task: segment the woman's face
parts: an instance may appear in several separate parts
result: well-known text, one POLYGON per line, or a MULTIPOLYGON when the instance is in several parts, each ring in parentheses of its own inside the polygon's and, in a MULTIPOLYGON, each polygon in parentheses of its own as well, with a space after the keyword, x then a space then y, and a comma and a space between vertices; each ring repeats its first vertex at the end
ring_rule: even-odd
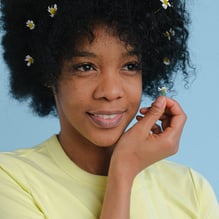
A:
POLYGON ((85 37, 81 37, 78 41, 74 55, 71 60, 64 61, 59 80, 56 88, 55 95, 56 103, 61 126, 61 130, 60 134, 62 138, 73 138, 76 145, 86 141, 95 145, 105 147, 114 145, 117 141, 135 115, 139 107, 142 93, 142 82, 140 62, 132 47, 125 44, 113 35, 111 31, 103 26, 97 26, 94 31, 95 39, 91 42, 85 37))

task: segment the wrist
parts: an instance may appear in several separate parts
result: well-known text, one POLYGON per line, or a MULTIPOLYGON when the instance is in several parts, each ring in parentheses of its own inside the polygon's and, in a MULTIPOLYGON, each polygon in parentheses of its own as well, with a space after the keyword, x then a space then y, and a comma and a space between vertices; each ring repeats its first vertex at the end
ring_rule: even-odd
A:
POLYGON ((131 187, 134 179, 136 175, 135 173, 136 172, 132 170, 135 169, 131 167, 130 163, 131 163, 130 161, 128 162, 121 159, 120 160, 120 156, 117 157, 116 155, 111 158, 111 160, 110 165, 108 173, 108 178, 111 179, 111 178, 116 182, 123 184, 123 187, 125 183, 126 185, 131 187))

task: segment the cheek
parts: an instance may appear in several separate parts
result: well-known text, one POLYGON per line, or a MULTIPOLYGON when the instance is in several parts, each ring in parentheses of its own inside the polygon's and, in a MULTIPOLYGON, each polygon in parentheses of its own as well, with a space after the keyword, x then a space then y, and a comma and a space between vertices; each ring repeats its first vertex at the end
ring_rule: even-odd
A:
POLYGON ((140 104, 141 99, 142 95, 142 80, 140 75, 139 77, 135 79, 132 83, 127 83, 126 85, 126 89, 128 93, 128 95, 129 101, 135 103, 135 104, 138 103, 140 104))
POLYGON ((130 101, 133 106, 133 110, 135 111, 135 115, 136 114, 140 106, 142 97, 142 89, 136 89, 134 93, 133 91, 132 100, 133 101, 130 101))
POLYGON ((74 109, 73 109, 75 104, 74 102, 76 98, 75 99, 74 93, 75 93, 73 88, 70 87, 67 83, 63 83, 62 85, 61 83, 57 90, 55 96, 56 104, 58 111, 59 117, 62 118, 62 117, 65 118, 72 110, 74 111, 74 109))
POLYGON ((65 105, 69 105, 67 104, 73 105, 83 100, 85 96, 85 92, 82 86, 75 86, 75 83, 69 81, 69 83, 63 83, 62 86, 59 87, 57 95, 59 99, 65 105))

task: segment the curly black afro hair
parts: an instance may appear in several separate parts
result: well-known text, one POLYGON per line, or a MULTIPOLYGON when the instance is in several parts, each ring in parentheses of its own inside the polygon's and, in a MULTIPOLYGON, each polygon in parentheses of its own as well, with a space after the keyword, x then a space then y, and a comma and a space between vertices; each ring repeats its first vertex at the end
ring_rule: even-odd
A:
POLYGON ((10 69, 10 78, 11 92, 14 97, 19 100, 24 100, 29 99, 32 108, 38 115, 43 116, 56 112, 55 102, 51 90, 47 85, 52 85, 56 84, 60 74, 63 61, 68 58, 70 51, 71 55, 80 33, 87 34, 88 38, 93 36, 92 31, 96 23, 101 23, 113 29, 121 40, 135 48, 141 58, 143 86, 143 90, 146 95, 153 97, 158 96, 158 87, 162 85, 172 87, 174 80, 173 73, 182 73, 186 81, 188 77, 190 65, 189 54, 187 46, 189 17, 185 7, 185 2, 178 0, 170 0, 171 7, 163 8, 161 0, 49 0, 1 0, 1 11, 2 15, 1 19, 3 32, 2 44, 4 51, 4 58, 10 69), (48 7, 56 4, 58 9, 54 17, 51 17, 48 11, 48 7), (24 60, 27 55, 31 55, 34 59, 34 63, 29 68, 24 60), (35 24, 35 28, 31 31, 26 25, 27 20, 33 20, 35 24), (164 64, 163 59, 166 58, 169 63, 164 64))

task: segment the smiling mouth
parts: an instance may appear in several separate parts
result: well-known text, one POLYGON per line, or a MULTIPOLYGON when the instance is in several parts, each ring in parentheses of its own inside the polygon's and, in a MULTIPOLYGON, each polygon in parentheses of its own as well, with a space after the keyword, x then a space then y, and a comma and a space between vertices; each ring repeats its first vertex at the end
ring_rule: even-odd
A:
POLYGON ((104 114, 92 113, 88 113, 89 117, 91 118, 92 122, 96 123, 94 124, 101 128, 113 128, 117 127, 120 123, 122 119, 123 115, 122 111, 121 113, 104 114))

